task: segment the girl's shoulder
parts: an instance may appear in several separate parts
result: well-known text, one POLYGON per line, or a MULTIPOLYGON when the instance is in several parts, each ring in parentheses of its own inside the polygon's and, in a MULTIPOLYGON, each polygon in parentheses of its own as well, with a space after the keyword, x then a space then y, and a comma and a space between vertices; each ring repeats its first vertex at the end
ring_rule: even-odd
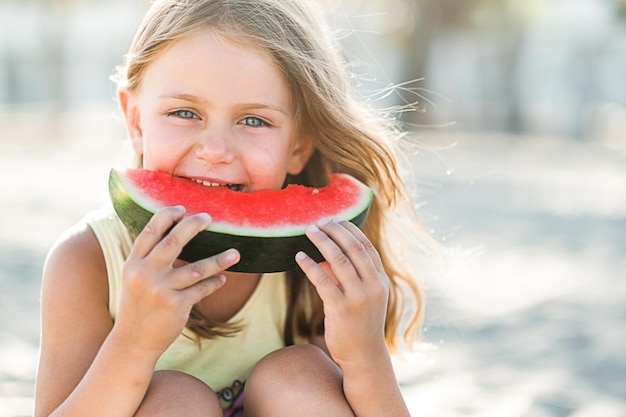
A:
POLYGON ((101 247, 97 238, 90 226, 85 221, 81 221, 72 226, 61 235, 53 245, 48 254, 46 261, 46 266, 55 261, 61 261, 65 263, 71 262, 80 264, 89 263, 96 265, 100 264, 104 260, 101 247))
POLYGON ((56 295, 58 290, 68 297, 86 297, 85 292, 91 293, 91 297, 102 294, 108 297, 105 259, 99 242, 93 231, 86 222, 81 221, 70 228, 63 234, 59 238, 54 244, 47 255, 43 272, 43 293, 49 292, 56 295))

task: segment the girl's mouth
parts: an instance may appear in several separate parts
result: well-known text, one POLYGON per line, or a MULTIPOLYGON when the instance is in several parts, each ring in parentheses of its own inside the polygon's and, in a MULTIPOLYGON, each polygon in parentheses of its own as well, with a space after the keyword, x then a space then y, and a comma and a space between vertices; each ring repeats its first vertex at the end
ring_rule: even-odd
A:
POLYGON ((243 187, 242 186, 241 184, 225 184, 199 179, 190 178, 193 182, 209 187, 215 187, 224 186, 234 191, 241 191, 243 187))

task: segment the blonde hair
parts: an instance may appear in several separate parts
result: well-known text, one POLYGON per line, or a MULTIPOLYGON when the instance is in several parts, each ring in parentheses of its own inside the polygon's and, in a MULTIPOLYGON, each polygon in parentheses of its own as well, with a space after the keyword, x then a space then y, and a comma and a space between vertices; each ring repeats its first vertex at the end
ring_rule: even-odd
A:
MULTIPOLYGON (((294 0, 157 0, 149 10, 116 77, 119 87, 133 91, 141 88, 141 80, 148 65, 166 48, 193 31, 209 29, 239 44, 267 51, 287 82, 295 109, 296 121, 300 133, 304 133, 314 142, 316 150, 300 175, 286 178, 286 183, 298 183, 317 187, 325 185, 329 172, 343 172, 355 176, 374 190, 375 197, 363 230, 379 252, 391 281, 385 335, 388 347, 395 348, 399 328, 404 326, 403 337, 410 344, 419 329, 423 312, 423 296, 418 282, 401 262, 392 241, 386 240, 384 230, 392 221, 392 211, 403 207, 410 213, 410 199, 403 183, 394 150, 402 135, 393 123, 357 102, 351 88, 349 73, 319 9, 307 2, 294 0), (408 319, 404 317, 407 298, 413 299, 413 308, 408 319)), ((301 271, 290 272, 289 287, 289 307, 285 336, 286 344, 292 344, 297 337, 309 337, 323 332, 323 314, 320 301, 301 271), (313 313, 306 312, 312 305, 313 313)), ((218 323, 208 323, 195 311, 187 326, 203 337, 231 334, 234 330, 221 328, 218 323)), ((408 238, 418 239, 418 232, 408 238)))

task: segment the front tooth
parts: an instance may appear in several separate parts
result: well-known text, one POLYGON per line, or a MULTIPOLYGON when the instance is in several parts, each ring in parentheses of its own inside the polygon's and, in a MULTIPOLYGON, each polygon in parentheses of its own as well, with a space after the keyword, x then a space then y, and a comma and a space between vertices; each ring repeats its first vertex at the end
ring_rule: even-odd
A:
POLYGON ((198 179, 194 181, 198 183, 199 184, 203 184, 201 185, 212 187, 217 186, 221 185, 220 184, 208 181, 198 179))
POLYGON ((193 179, 193 181, 204 186, 211 187, 217 187, 225 185, 223 184, 199 179, 193 179))

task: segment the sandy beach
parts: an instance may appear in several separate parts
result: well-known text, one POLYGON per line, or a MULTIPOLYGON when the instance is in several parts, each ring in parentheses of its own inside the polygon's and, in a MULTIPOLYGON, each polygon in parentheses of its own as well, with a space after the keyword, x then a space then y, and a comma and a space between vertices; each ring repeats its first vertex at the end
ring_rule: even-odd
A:
MULTIPOLYGON (((428 301, 424 340, 414 354, 398 361, 398 375, 414 417, 479 417, 626 417, 626 274, 626 144, 607 145, 563 138, 419 132, 413 136, 423 147, 409 158, 415 168, 416 205, 426 227, 445 248, 447 266, 433 269, 424 277, 428 301)), ((122 151, 124 134, 112 103, 96 103, 56 115, 15 111, 0 123, 0 287, 0 417, 32 416, 33 393, 38 354, 40 277, 46 252, 61 232, 106 199, 108 169, 124 162, 122 151)))

